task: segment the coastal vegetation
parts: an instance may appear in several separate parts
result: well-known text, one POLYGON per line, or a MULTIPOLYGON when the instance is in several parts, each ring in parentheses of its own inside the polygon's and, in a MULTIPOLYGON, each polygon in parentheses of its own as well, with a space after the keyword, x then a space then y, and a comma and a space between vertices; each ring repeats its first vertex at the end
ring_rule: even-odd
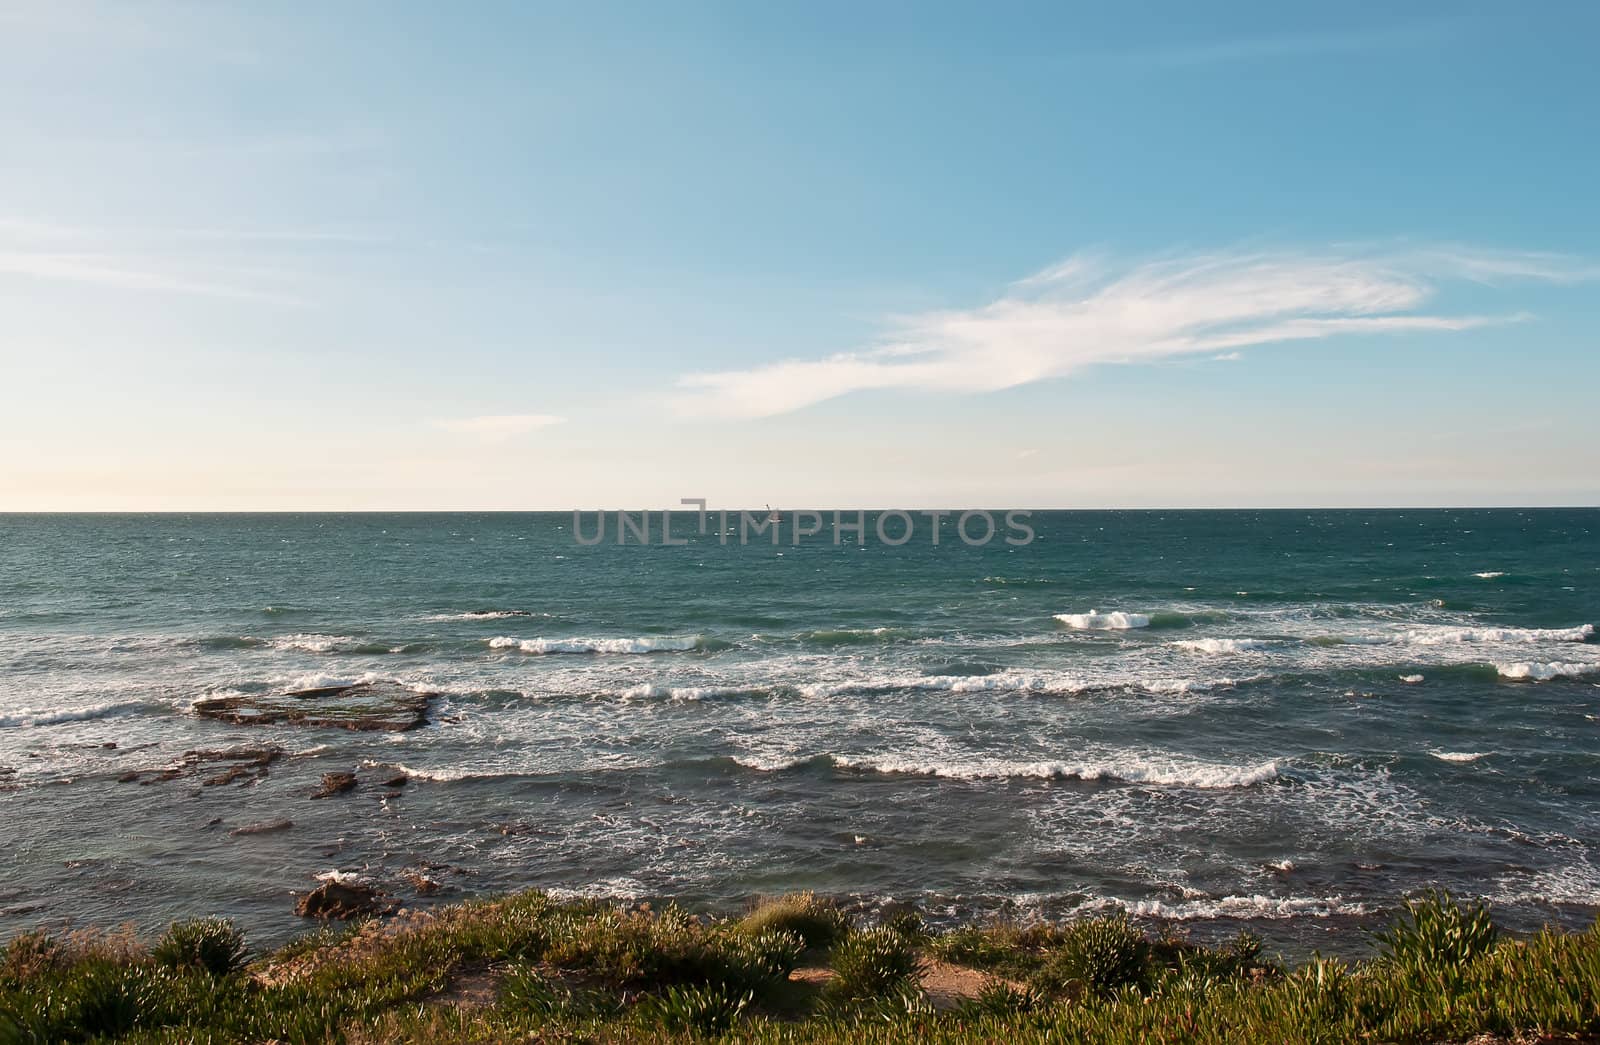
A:
POLYGON ((21 934, 0 954, 0 1042, 587 1042, 729 1040, 768 1042, 1384 1042, 1542 1039, 1592 1040, 1600 1031, 1600 927, 1512 939, 1497 931, 1488 912, 1435 893, 1411 901, 1362 962, 1314 958, 1292 968, 1269 956, 1248 932, 1222 946, 1200 946, 1168 928, 1153 931, 1120 914, 1061 924, 986 924, 934 931, 909 909, 864 925, 824 898, 802 893, 761 904, 741 918, 695 916, 676 906, 618 905, 531 892, 321 928, 276 951, 251 956, 244 937, 225 920, 175 922, 159 939, 144 942, 128 931, 21 934))

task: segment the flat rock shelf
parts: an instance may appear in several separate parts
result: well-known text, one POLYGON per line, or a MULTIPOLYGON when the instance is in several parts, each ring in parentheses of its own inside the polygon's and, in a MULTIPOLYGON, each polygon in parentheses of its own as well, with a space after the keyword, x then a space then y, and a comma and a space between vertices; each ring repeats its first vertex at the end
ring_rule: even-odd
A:
POLYGON ((416 691, 394 682, 372 682, 257 695, 233 695, 205 699, 195 702, 192 709, 196 715, 236 724, 285 724, 369 731, 405 731, 426 724, 428 711, 435 694, 416 691))

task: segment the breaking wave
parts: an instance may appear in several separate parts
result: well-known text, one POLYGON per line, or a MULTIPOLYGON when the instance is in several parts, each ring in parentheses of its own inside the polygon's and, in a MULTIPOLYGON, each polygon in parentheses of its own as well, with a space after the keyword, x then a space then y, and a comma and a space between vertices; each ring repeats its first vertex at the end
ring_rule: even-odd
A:
POLYGON ((1207 789, 1226 789, 1248 787, 1274 781, 1280 776, 1276 760, 1250 766, 1133 756, 1101 762, 1026 762, 984 758, 947 760, 934 757, 885 755, 871 756, 831 756, 833 763, 842 768, 889 774, 916 775, 971 780, 1026 778, 1116 782, 1163 787, 1207 789))
POLYGON ((1501 643, 1584 642, 1594 636, 1594 624, 1585 624, 1577 627, 1561 629, 1489 628, 1465 628, 1415 629, 1404 632, 1394 641, 1414 645, 1438 645, 1456 643, 1501 643))
POLYGON ((1254 639, 1204 638, 1192 640, 1181 640, 1174 643, 1177 647, 1208 654, 1232 654, 1260 650, 1268 647, 1272 644, 1266 640, 1254 639))
POLYGON ((1116 611, 1105 613, 1092 609, 1086 613, 1074 614, 1070 613, 1056 614, 1055 619, 1069 628, 1076 630, 1128 630, 1148 627, 1152 621, 1149 615, 1116 611))
POLYGON ((1132 901, 1113 899, 1091 902, 1086 908, 1119 908, 1134 916, 1179 920, 1322 918, 1334 916, 1362 916, 1368 912, 1362 903, 1345 901, 1341 896, 1317 897, 1274 897, 1257 894, 1247 896, 1239 895, 1168 902, 1157 900, 1132 901))
POLYGON ((1600 671, 1600 663, 1528 662, 1495 664, 1498 674, 1504 678, 1516 680, 1547 681, 1560 677, 1576 677, 1600 671))
POLYGON ((497 637, 487 640, 490 649, 510 649, 533 655, 564 654, 640 654, 689 651, 705 647, 702 636, 678 636, 672 637, 534 639, 523 640, 511 637, 497 637))
POLYGON ((35 728, 98 719, 146 708, 148 704, 143 701, 119 701, 98 704, 76 709, 49 710, 24 708, 0 715, 0 728, 35 728))

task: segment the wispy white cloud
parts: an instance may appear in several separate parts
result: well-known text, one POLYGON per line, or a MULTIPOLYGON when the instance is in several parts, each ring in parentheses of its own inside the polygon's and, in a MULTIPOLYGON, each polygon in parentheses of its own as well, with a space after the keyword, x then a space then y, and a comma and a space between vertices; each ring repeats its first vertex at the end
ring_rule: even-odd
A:
POLYGON ((464 418, 435 420, 431 422, 434 427, 459 434, 467 435, 487 441, 501 441, 540 429, 564 423, 566 419, 560 416, 540 414, 520 414, 516 415, 486 415, 464 418))
POLYGON ((306 298, 294 287, 306 281, 300 274, 279 264, 288 255, 386 246, 383 238, 343 229, 119 225, 76 225, 30 218, 0 217, 0 280, 7 277, 84 284, 122 291, 196 295, 288 304, 304 304, 306 298))
POLYGON ((1219 253, 1173 257, 1121 267, 1087 256, 1075 257, 1016 283, 997 300, 977 308, 931 312, 894 320, 892 336, 867 350, 682 377, 676 407, 689 416, 756 417, 785 413, 851 392, 876 389, 989 392, 1065 375, 1098 364, 1149 362, 1178 355, 1223 354, 1248 346, 1353 334, 1462 330, 1526 317, 1419 313, 1441 281, 1494 277, 1565 281, 1596 278, 1595 267, 1563 256, 1436 248, 1425 250, 1219 253))
POLYGON ((138 259, 95 253, 59 253, 35 251, 0 251, 0 276, 19 276, 33 279, 93 284, 118 290, 189 294, 291 304, 301 303, 294 295, 217 281, 208 277, 195 277, 138 259))

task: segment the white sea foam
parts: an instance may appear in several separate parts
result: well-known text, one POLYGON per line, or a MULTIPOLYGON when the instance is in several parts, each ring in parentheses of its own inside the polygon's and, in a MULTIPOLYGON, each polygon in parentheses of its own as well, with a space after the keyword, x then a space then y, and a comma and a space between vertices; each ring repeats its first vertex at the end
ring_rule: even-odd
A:
POLYGON ((1397 637, 1396 642, 1414 645, 1441 645, 1459 643, 1532 643, 1555 642, 1584 642, 1594 635, 1594 624, 1585 624, 1580 626, 1562 629, 1488 628, 1437 628, 1408 630, 1397 637))
POLYGON ((385 763, 366 759, 362 764, 367 767, 392 766, 396 770, 404 773, 411 778, 435 782, 451 782, 492 777, 511 776, 517 774, 506 772, 474 772, 466 770, 448 769, 419 769, 397 763, 385 763))
POLYGON ((487 641, 490 649, 514 649, 523 653, 536 655, 557 654, 645 654, 658 652, 687 651, 697 648, 701 641, 699 636, 663 636, 658 637, 618 638, 519 639, 511 637, 496 637, 487 641))
POLYGON ((1600 903, 1600 869, 1588 861, 1564 867, 1538 872, 1520 872, 1504 875, 1497 879, 1498 890, 1487 899, 1496 902, 1511 905, 1533 902, 1594 906, 1600 903))
POLYGON ((1077 630, 1128 630, 1148 627, 1150 623, 1149 615, 1116 611, 1102 613, 1097 610, 1092 609, 1086 613, 1066 613, 1054 615, 1056 619, 1069 628, 1077 630))
POLYGON ((832 756, 834 763, 842 767, 884 773, 919 775, 971 780, 1020 778, 1071 779, 1090 781, 1115 781, 1164 787, 1187 787, 1201 789, 1225 789, 1247 787, 1275 780, 1279 774, 1276 760, 1248 766, 1182 760, 1129 756, 1101 762, 1038 761, 1028 762, 986 758, 945 759, 935 756, 886 754, 869 756, 832 756))
POLYGON ((356 884, 364 881, 364 876, 356 872, 347 872, 335 869, 318 873, 313 876, 315 880, 343 884, 356 884))
POLYGON ((1174 643, 1177 647, 1208 654, 1232 654, 1260 650, 1268 647, 1272 644, 1266 640, 1245 638, 1203 638, 1190 640, 1181 640, 1174 643))
POLYGON ((731 756, 732 760, 743 767, 763 772, 778 772, 799 767, 813 760, 813 756, 805 755, 779 754, 766 755, 746 752, 731 756))
POLYGON ((550 617, 551 614, 520 610, 486 610, 455 613, 434 614, 426 616, 422 619, 432 622, 461 621, 480 621, 527 617, 550 617))
POLYGON ((342 645, 357 642, 353 637, 316 634, 294 634, 274 638, 269 640, 270 647, 276 650, 286 652, 301 652, 324 653, 333 651, 342 645))
POLYGON ((1455 763, 1470 763, 1487 756, 1493 752, 1461 752, 1433 751, 1429 753, 1435 758, 1443 761, 1455 763))
POLYGON ((1409 685, 1417 685, 1425 682, 1425 677, 1420 674, 1399 675, 1398 680, 1403 683, 1409 685))
POLYGON ((1257 894, 1248 896, 1238 895, 1171 902, 1156 900, 1133 901, 1114 899, 1090 902, 1086 908, 1120 908, 1135 916, 1177 920, 1258 919, 1272 920, 1305 917, 1325 918, 1337 915, 1356 916, 1364 915, 1367 911, 1363 904, 1345 901, 1341 896, 1318 897, 1274 897, 1257 894))
POLYGON ((1493 579, 1503 577, 1504 571, 1485 571, 1474 573, 1474 576, 1481 579, 1493 579))
POLYGON ((1495 665, 1499 675, 1507 679, 1541 681, 1547 681, 1560 677, 1575 677, 1600 671, 1600 663, 1532 662, 1518 662, 1495 665))
POLYGON ((691 702, 722 697, 737 696, 751 691, 748 687, 725 686, 668 686, 653 684, 642 684, 622 690, 620 697, 625 700, 668 700, 678 702, 691 702))
POLYGON ((98 719, 141 709, 149 706, 146 702, 137 700, 100 703, 81 708, 52 710, 25 708, 15 709, 5 714, 0 714, 0 728, 36 728, 98 719))

